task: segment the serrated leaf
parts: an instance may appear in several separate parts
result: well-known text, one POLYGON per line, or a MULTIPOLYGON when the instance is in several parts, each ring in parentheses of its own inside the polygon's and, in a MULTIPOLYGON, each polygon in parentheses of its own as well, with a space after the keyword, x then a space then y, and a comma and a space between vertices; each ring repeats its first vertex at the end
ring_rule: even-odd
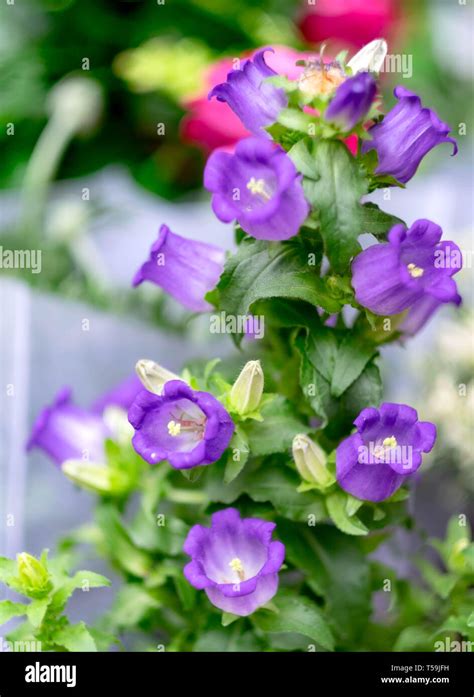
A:
POLYGON ((377 352, 376 348, 372 345, 362 341, 361 337, 353 332, 349 332, 344 338, 339 346, 335 359, 334 367, 331 380, 331 393, 336 397, 340 397, 360 375, 369 361, 375 356, 377 352))
POLYGON ((27 606, 21 603, 15 602, 9 600, 0 601, 0 625, 4 624, 14 617, 18 617, 27 613, 27 606))
POLYGON ((248 445, 252 456, 258 456, 267 455, 284 451, 291 447, 294 436, 306 429, 306 425, 297 415, 291 404, 281 396, 278 396, 262 408, 263 422, 246 422, 240 426, 247 439, 248 445))
POLYGON ((368 183, 357 161, 352 156, 344 144, 335 140, 319 140, 301 139, 288 153, 293 160, 297 168, 304 176, 303 185, 307 199, 319 213, 320 231, 324 241, 325 251, 334 270, 345 271, 352 257, 361 249, 357 239, 361 232, 361 223, 362 207, 360 203, 361 197, 368 192, 368 183))
POLYGON ((56 644, 63 647, 68 651, 73 652, 96 652, 97 650, 96 644, 84 622, 79 622, 78 624, 62 627, 52 635, 52 640, 56 644))
POLYGON ((43 598, 41 599, 33 600, 28 606, 26 612, 28 619, 32 626, 36 628, 40 626, 43 620, 51 600, 50 598, 43 598))
POLYGON ((381 240, 385 240, 388 232, 392 227, 398 224, 406 224, 401 219, 380 209, 377 204, 370 202, 362 204, 361 219, 361 233, 369 233, 381 240))
POLYGON ((334 650, 334 638, 327 622, 321 610, 317 605, 306 598, 286 595, 276 596, 273 601, 279 612, 272 612, 262 609, 251 616, 252 622, 260 629, 265 632, 289 632, 303 634, 328 651, 334 650))
POLYGON ((304 573, 306 581, 316 594, 322 596, 326 601, 328 613, 337 627, 337 632, 344 642, 354 645, 367 625, 371 610, 371 599, 369 561, 361 548, 361 542, 368 538, 359 538, 346 535, 331 525, 317 525, 313 527, 306 525, 293 523, 287 520, 278 520, 278 536, 286 546, 286 558, 304 573))
POLYGON ((253 304, 260 300, 270 298, 291 298, 305 301, 314 306, 321 307, 329 313, 334 313, 340 310, 341 304, 329 291, 324 280, 317 275, 312 267, 308 265, 307 260, 299 245, 291 242, 271 243, 246 238, 240 245, 236 253, 228 259, 217 287, 219 294, 219 308, 235 318, 248 316, 253 304))

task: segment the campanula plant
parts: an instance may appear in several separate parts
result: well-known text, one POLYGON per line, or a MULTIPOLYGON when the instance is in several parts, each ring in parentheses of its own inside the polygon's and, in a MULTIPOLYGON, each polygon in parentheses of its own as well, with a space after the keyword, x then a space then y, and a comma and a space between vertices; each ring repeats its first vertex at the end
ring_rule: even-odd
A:
POLYGON ((242 329, 250 318, 261 318, 259 338, 238 330, 232 337, 240 351, 235 361, 193 362, 176 375, 165 355, 141 358, 135 366, 139 382, 121 401, 98 410, 75 407, 64 391, 38 418, 29 445, 41 448, 77 485, 97 493, 94 524, 68 538, 69 549, 86 540, 116 569, 124 583, 99 626, 111 634, 142 631, 142 644, 183 651, 327 651, 434 648, 433 642, 447 618, 459 634, 470 635, 467 609, 472 601, 473 549, 467 524, 460 515, 450 523, 446 541, 440 544, 446 571, 436 571, 425 558, 419 563, 430 590, 416 585, 407 592, 395 569, 387 569, 371 556, 395 529, 412 529, 413 489, 423 476, 437 442, 437 426, 408 404, 385 402, 379 364, 382 343, 407 341, 437 312, 462 303, 454 274, 461 270, 458 245, 444 239, 440 225, 430 219, 403 222, 365 198, 378 187, 405 186, 430 150, 447 142, 458 148, 448 126, 414 94, 397 86, 397 106, 387 109, 379 96, 378 75, 388 46, 377 39, 346 63, 343 58, 309 57, 292 81, 267 66, 265 48, 246 60, 211 90, 209 98, 226 102, 250 133, 231 151, 215 150, 205 166, 204 181, 215 215, 235 232, 236 250, 225 258, 222 239, 209 246, 184 230, 170 230, 163 221, 156 241, 150 230, 151 252, 130 282, 156 284, 192 312, 229 317, 242 329), (382 628, 373 620, 374 598, 387 577, 398 590, 382 628), (422 624, 415 643, 405 628, 422 624), (364 232, 372 235, 370 246, 360 244, 364 232))

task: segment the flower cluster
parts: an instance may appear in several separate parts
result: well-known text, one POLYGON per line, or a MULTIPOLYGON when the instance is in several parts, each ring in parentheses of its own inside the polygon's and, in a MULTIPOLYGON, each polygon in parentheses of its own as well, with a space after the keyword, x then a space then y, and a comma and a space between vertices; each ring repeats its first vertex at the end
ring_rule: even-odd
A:
MULTIPOLYGON (((303 555, 305 545, 283 524, 279 532, 274 519, 285 518, 296 526, 314 516, 318 524, 330 522, 345 535, 368 534, 371 525, 386 516, 398 488, 408 485, 437 440, 435 424, 418 420, 418 413, 407 404, 381 403, 381 378, 376 363, 380 343, 416 333, 441 305, 462 302, 453 275, 461 269, 461 251, 453 241, 442 240, 442 228, 431 220, 419 219, 409 227, 362 198, 377 188, 408 183, 431 148, 449 141, 458 150, 448 126, 413 93, 401 86, 395 89, 398 105, 383 115, 376 81, 388 48, 384 40, 374 40, 348 61, 308 55, 290 70, 274 70, 276 54, 266 47, 224 73, 209 93, 209 104, 230 109, 238 121, 241 138, 211 152, 204 169, 204 186, 212 196, 212 208, 219 221, 235 224, 237 251, 227 259, 221 248, 177 234, 163 224, 148 256, 134 276, 133 286, 150 280, 194 314, 215 309, 234 318, 263 313, 270 324, 269 340, 251 342, 255 355, 236 376, 235 366, 195 365, 177 375, 148 359, 138 360, 135 377, 85 411, 72 404, 69 392, 62 391, 36 422, 29 445, 43 448, 76 482, 91 483, 94 473, 74 478, 69 460, 88 459, 103 464, 107 458, 107 440, 118 440, 107 414, 110 404, 127 411, 132 432, 127 435, 146 473, 134 469, 133 480, 146 490, 150 469, 159 473, 156 496, 203 505, 201 511, 211 518, 210 528, 196 522, 196 509, 191 508, 181 550, 192 559, 184 568, 184 577, 195 589, 204 590, 212 605, 230 615, 250 616, 264 606, 271 612, 285 555, 286 534, 293 544, 289 564, 303 555), (373 315, 394 317, 395 331, 381 339, 373 315), (362 252, 359 240, 362 233, 376 230, 377 242, 362 252), (344 305, 351 305, 358 314, 353 326, 345 321, 344 305), (284 542, 271 539, 274 531, 284 542)), ((120 450, 113 467, 115 487, 95 484, 98 493, 129 495, 132 485, 121 480, 122 454, 120 450)), ((154 531, 143 542, 133 574, 146 577, 150 567, 142 563, 144 550, 163 548, 154 531)), ((143 519, 134 527, 131 541, 141 537, 143 519)), ((176 579, 175 567, 159 571, 176 579)))

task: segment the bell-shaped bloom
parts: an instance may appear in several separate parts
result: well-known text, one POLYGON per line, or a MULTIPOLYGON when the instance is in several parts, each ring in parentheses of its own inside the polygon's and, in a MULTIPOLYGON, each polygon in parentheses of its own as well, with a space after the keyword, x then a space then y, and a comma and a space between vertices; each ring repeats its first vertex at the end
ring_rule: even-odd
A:
POLYGON ((204 186, 213 193, 212 206, 217 217, 224 222, 236 220, 246 233, 258 239, 271 240, 284 240, 296 235, 309 212, 309 205, 305 199, 300 175, 288 155, 281 149, 265 139, 252 137, 240 141, 236 147, 234 155, 220 151, 212 153, 204 170, 204 186))
POLYGON ((357 431, 340 443, 336 451, 336 477, 341 488, 359 499, 377 502, 387 499, 401 486, 408 476, 417 471, 422 462, 422 453, 430 452, 436 440, 436 427, 432 422, 419 422, 416 410, 409 406, 401 404, 385 403, 378 409, 372 407, 363 409, 354 422, 357 431))
POLYGON ((441 303, 453 302, 459 304, 460 300, 456 283, 451 277, 459 270, 462 263, 460 249, 451 241, 440 241, 443 232, 440 226, 428 220, 421 219, 414 222, 408 230, 401 224, 394 226, 388 234, 388 242, 375 244, 357 255, 352 263, 352 282, 356 299, 360 304, 378 315, 394 315, 400 313, 427 297, 441 303))
MULTIPOLYGON (((397 326, 397 331, 401 332, 401 338, 413 336, 419 332, 444 303, 435 297, 429 295, 425 295, 413 304, 406 312, 401 321, 397 326)), ((456 305, 460 305, 462 299, 458 294, 452 302, 456 305)))
POLYGON ((398 100, 398 104, 386 114, 383 120, 372 127, 368 132, 372 136, 372 140, 363 142, 362 150, 363 154, 375 148, 378 158, 378 164, 375 173, 390 175, 402 183, 406 183, 413 177, 421 161, 428 152, 439 144, 448 142, 453 144, 453 156, 458 152, 456 140, 448 135, 451 129, 448 124, 442 122, 434 111, 422 106, 421 99, 415 94, 402 86, 396 86, 394 93, 398 100))
POLYGON ((345 131, 349 131, 353 129, 355 125, 364 119, 368 112, 376 95, 377 88, 375 79, 369 72, 363 72, 353 77, 349 78, 338 87, 335 95, 328 107, 325 113, 325 119, 335 124, 345 131))
POLYGON ((137 271, 133 280, 133 286, 137 286, 144 281, 149 281, 157 285, 191 311, 202 312, 211 309, 211 305, 204 300, 205 294, 214 288, 223 270, 225 254, 223 250, 209 244, 185 238, 172 232, 166 225, 162 225, 159 232, 158 238, 151 247, 149 258, 137 271))
POLYGON ((70 388, 63 388, 54 399, 53 404, 42 410, 33 427, 27 446, 27 450, 37 447, 44 451, 58 465, 69 459, 77 459, 95 462, 101 462, 105 460, 104 447, 105 438, 109 435, 108 430, 101 416, 83 409, 72 403, 70 388))
POLYGON ((276 594, 278 587, 278 573, 284 561, 285 548, 282 543, 271 539, 275 524, 256 518, 240 518, 239 512, 233 508, 227 508, 212 515, 210 528, 199 525, 193 526, 189 532, 183 547, 184 551, 193 560, 184 567, 184 574, 189 583, 198 589, 204 589, 211 603, 223 611, 241 616, 247 616, 269 601, 276 594))
POLYGON ((132 374, 116 386, 107 392, 94 402, 91 408, 94 413, 102 413, 109 407, 117 407, 127 411, 137 395, 143 388, 142 384, 137 375, 132 374))
MULTIPOLYGON (((226 102, 222 102, 217 99, 208 100, 208 93, 214 86, 226 82, 227 76, 234 67, 232 58, 226 57, 219 60, 210 67, 204 79, 203 92, 183 105, 187 112, 181 124, 181 134, 184 140, 192 142, 196 144, 206 151, 211 151, 219 147, 233 148, 238 141, 250 135, 240 119, 226 102)), ((308 54, 298 52, 291 48, 275 45, 272 52, 266 52, 265 61, 277 74, 286 76, 289 80, 297 79, 304 68, 295 64, 300 60, 307 58, 308 54)))
POLYGON ((136 398, 129 411, 129 420, 135 431, 132 441, 134 448, 150 465, 167 459, 175 469, 188 469, 198 466, 208 465, 218 460, 228 446, 234 430, 234 424, 229 414, 214 396, 206 392, 194 391, 185 383, 179 380, 172 380, 165 383, 161 396, 144 390, 136 398))
POLYGON ((273 49, 265 48, 256 53, 253 58, 245 61, 241 69, 232 70, 228 73, 226 82, 216 85, 209 94, 209 99, 215 97, 222 102, 226 102, 248 130, 257 135, 262 134, 262 129, 272 124, 276 121, 281 110, 287 106, 288 101, 284 90, 265 81, 269 78, 278 74, 265 63, 265 52, 273 49))

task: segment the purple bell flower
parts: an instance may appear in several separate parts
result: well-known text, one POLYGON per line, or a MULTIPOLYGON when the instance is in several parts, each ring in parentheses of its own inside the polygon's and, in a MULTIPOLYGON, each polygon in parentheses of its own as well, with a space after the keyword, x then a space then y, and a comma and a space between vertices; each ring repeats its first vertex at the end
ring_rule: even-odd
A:
POLYGON ((150 281, 158 285, 177 300, 185 307, 194 312, 201 312, 209 310, 212 306, 204 300, 205 294, 214 288, 223 270, 225 254, 223 250, 209 244, 185 238, 172 232, 166 225, 162 225, 157 239, 151 248, 149 258, 137 271, 133 280, 133 286, 137 286, 146 280, 150 281))
POLYGON ((406 183, 413 177, 423 157, 432 149, 441 143, 448 142, 453 144, 453 156, 458 152, 456 140, 448 135, 451 129, 446 123, 442 122, 434 111, 422 106, 420 98, 412 92, 401 86, 397 86, 393 92, 399 100, 398 104, 385 115, 384 119, 369 130, 372 140, 364 142, 362 148, 363 154, 375 148, 378 156, 378 164, 375 173, 391 175, 401 183, 406 183))
POLYGON ((193 526, 189 532, 183 547, 184 552, 193 560, 184 567, 184 575, 191 585, 198 589, 204 589, 211 603, 223 611, 246 617, 269 601, 276 594, 278 587, 278 573, 284 561, 285 548, 282 543, 271 539, 275 524, 256 518, 240 518, 239 512, 233 508, 227 508, 211 515, 211 528, 198 525, 193 526))
POLYGON ((234 155, 216 150, 210 157, 204 170, 204 186, 213 193, 212 206, 217 217, 224 222, 237 221, 244 231, 255 238, 265 240, 285 240, 296 235, 309 212, 309 205, 305 199, 300 175, 288 155, 280 148, 262 138, 251 137, 242 140, 237 144, 234 155))
POLYGON ((417 471, 421 464, 423 452, 430 452, 436 440, 436 426, 430 422, 419 422, 416 410, 409 406, 401 404, 385 403, 378 409, 370 407, 362 410, 354 422, 357 432, 342 441, 336 451, 336 477, 341 488, 359 499, 377 502, 387 499, 401 486, 408 476, 417 471))
POLYGON ((264 81, 268 78, 278 74, 266 64, 264 57, 265 52, 274 49, 264 48, 256 53, 253 58, 245 61, 241 70, 233 70, 228 73, 226 82, 215 86, 209 94, 208 98, 216 97, 219 101, 227 103, 232 110, 240 119, 245 127, 251 132, 257 135, 262 135, 262 129, 275 122, 281 110, 287 106, 288 101, 284 90, 264 81))
POLYGON ((33 427, 27 446, 28 451, 35 447, 42 449, 58 465, 69 459, 78 459, 95 462, 101 462, 105 461, 104 444, 105 438, 109 435, 106 426, 100 416, 83 409, 73 404, 71 398, 71 390, 63 387, 56 396, 52 405, 44 408, 38 417, 33 427))
MULTIPOLYGON (((431 318, 435 313, 444 303, 433 296, 426 295, 414 303, 407 311, 399 325, 398 323, 397 330, 402 334, 401 338, 413 336, 419 332, 431 318)), ((461 297, 458 295, 452 302, 458 306, 461 302, 461 297)))
POLYGON ((338 87, 334 97, 325 112, 325 119, 330 122, 334 123, 344 131, 349 131, 367 115, 376 94, 377 88, 375 78, 368 72, 361 72, 355 76, 347 79, 338 87))
POLYGON ((441 303, 453 302, 459 305, 460 299, 456 283, 451 276, 461 269, 461 251, 452 241, 440 241, 442 230, 438 225, 428 220, 421 219, 414 222, 408 230, 401 224, 394 226, 388 234, 388 242, 375 244, 357 255, 352 263, 352 283, 357 301, 377 315, 395 315, 419 303, 424 307, 428 305, 434 309, 441 303), (426 298, 425 304, 420 302, 426 298), (433 299, 430 304, 428 298, 433 299))
POLYGON ((150 465, 167 459, 175 469, 188 469, 198 466, 208 465, 218 460, 228 446, 234 430, 233 421, 225 409, 214 396, 206 392, 194 391, 185 383, 179 380, 172 380, 165 383, 162 395, 157 395, 144 390, 138 394, 129 411, 129 421, 136 431, 132 441, 134 448, 150 465))

